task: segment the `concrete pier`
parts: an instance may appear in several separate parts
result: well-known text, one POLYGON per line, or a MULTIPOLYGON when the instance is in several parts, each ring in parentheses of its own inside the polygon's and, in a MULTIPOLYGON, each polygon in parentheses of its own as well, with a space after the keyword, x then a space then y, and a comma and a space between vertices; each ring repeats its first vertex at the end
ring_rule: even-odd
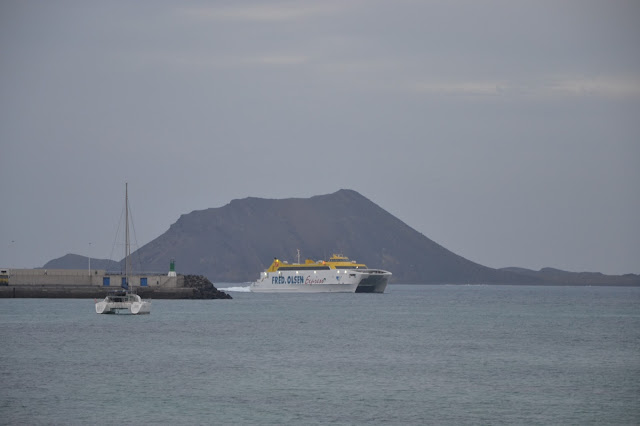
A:
MULTIPOLYGON (((34 269, 0 269, 0 298, 104 298, 107 292, 121 288, 124 281, 124 275, 119 273, 113 273, 102 270, 56 270, 34 269)), ((136 274, 128 277, 128 286, 144 298, 164 299, 229 298, 225 293, 217 291, 213 285, 206 278, 191 276, 186 280, 184 275, 136 274)))

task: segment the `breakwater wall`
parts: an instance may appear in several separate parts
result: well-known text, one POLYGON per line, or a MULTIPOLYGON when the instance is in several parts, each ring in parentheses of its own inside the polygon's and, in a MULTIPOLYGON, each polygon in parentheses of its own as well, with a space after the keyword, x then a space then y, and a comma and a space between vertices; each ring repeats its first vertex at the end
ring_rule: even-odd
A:
MULTIPOLYGON (((120 273, 113 273, 102 270, 55 270, 33 269, 1 269, 0 274, 0 298, 103 298, 109 291, 120 289, 126 278, 120 273)), ((186 275, 135 274, 129 276, 126 282, 130 289, 134 289, 142 298, 169 299, 204 299, 231 298, 228 294, 218 291, 209 280, 202 276, 186 275)))

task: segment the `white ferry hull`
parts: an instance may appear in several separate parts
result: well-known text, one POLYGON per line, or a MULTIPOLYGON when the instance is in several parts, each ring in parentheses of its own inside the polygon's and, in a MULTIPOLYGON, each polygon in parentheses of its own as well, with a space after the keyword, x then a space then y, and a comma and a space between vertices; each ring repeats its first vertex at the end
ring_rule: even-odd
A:
POLYGON ((357 287, 357 284, 323 284, 301 285, 283 285, 259 284, 253 283, 250 287, 250 292, 263 293, 331 293, 329 292, 338 293, 354 293, 357 287))
POLYGON ((392 274, 390 272, 381 270, 364 270, 361 272, 359 271, 363 276, 356 289, 356 293, 384 293, 385 290, 388 283, 388 281, 392 274))
POLYGON ((354 273, 338 272, 334 270, 326 270, 315 273, 297 274, 294 272, 287 272, 281 273, 275 272, 263 273, 257 281, 251 284, 250 288, 251 292, 274 293, 354 293, 360 281, 361 277, 354 273))

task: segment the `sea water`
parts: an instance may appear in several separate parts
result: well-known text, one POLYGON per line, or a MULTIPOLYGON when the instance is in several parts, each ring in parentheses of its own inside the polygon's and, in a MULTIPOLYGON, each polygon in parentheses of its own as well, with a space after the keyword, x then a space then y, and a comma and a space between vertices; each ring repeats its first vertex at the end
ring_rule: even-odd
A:
POLYGON ((126 423, 157 424, 426 424, 449 425, 478 424, 640 424, 640 288, 492 286, 430 286, 390 285, 385 294, 258 294, 233 291, 234 300, 153 300, 151 316, 95 315, 94 300, 0 299, 0 424, 103 424, 126 423))

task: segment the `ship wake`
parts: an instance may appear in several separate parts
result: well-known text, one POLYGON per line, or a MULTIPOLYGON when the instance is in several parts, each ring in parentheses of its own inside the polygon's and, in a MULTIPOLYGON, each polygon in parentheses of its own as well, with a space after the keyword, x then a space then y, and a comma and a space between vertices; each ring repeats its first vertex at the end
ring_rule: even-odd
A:
POLYGON ((250 292, 250 287, 248 286, 235 286, 233 287, 221 288, 218 290, 229 292, 250 292))

